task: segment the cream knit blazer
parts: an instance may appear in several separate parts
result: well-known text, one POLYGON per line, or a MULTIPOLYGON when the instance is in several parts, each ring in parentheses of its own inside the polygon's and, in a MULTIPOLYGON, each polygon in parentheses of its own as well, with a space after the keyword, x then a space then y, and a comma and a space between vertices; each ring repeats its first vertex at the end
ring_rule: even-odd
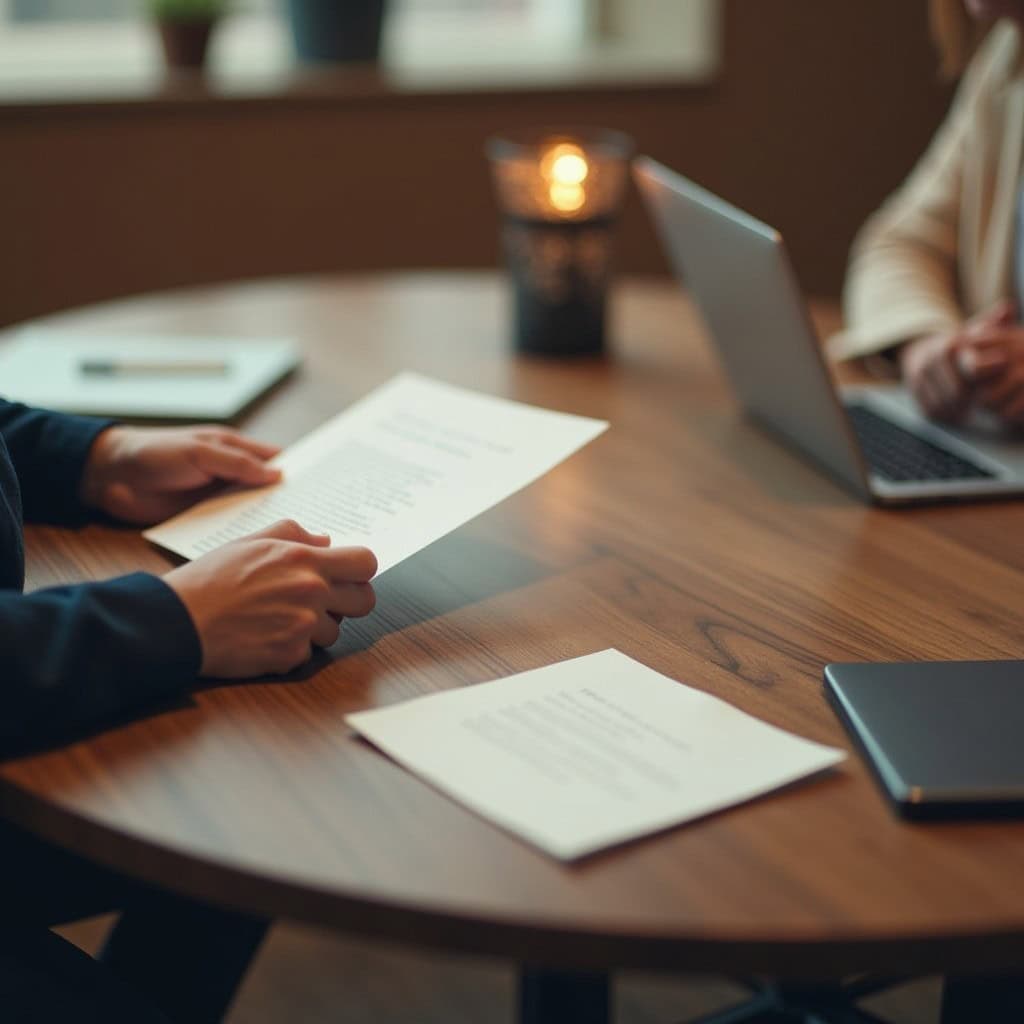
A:
POLYGON ((1011 22, 996 24, 970 63, 947 117, 908 179, 864 225, 854 243, 843 297, 845 330, 828 341, 828 354, 836 360, 869 355, 918 336, 953 327, 1006 297, 1014 297, 1013 272, 1024 138, 1024 72, 1020 34, 1011 22))

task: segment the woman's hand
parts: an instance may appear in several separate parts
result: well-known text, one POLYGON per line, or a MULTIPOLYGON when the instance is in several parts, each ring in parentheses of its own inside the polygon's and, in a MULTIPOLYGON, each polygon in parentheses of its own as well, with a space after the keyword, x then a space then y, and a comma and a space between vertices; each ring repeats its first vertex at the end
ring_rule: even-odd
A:
POLYGON ((959 374, 958 353, 963 341, 962 332, 958 330, 930 335, 907 342, 899 351, 900 370, 903 380, 920 407, 929 417, 942 420, 955 421, 961 418, 969 407, 971 396, 970 384, 959 374))
POLYGON ((958 355, 958 360, 963 377, 971 382, 974 390, 974 400, 978 405, 991 411, 1007 424, 1018 426, 1024 424, 1024 327, 1014 322, 992 324, 969 329, 964 343, 958 355))
POLYGON ((1005 391, 992 392, 1010 363, 1011 335, 1019 336, 1020 386, 1024 386, 1024 334, 1014 322, 1015 310, 1012 303, 1002 302, 991 310, 969 321, 957 329, 925 336, 906 343, 899 352, 901 374, 905 383, 924 412, 932 418, 954 422, 962 418, 975 400, 991 407, 997 399, 1001 407, 1010 408, 1018 389, 1006 384, 1005 391))
POLYGON ((229 428, 214 426, 159 428, 115 426, 103 431, 94 442, 85 466, 79 491, 83 503, 124 521, 141 525, 155 524, 192 505, 218 484, 231 483, 254 486, 277 482, 281 473, 265 463, 280 451, 277 447, 252 440, 229 428))

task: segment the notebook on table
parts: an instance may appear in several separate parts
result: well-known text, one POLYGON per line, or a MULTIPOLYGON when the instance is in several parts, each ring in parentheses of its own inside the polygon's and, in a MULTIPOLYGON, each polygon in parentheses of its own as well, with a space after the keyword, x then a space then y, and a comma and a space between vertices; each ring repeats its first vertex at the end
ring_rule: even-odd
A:
POLYGON ((145 419, 229 421, 299 363, 297 345, 286 339, 84 334, 28 328, 0 348, 0 397, 63 412, 145 419))
POLYGON ((823 670, 826 695, 860 749, 886 795, 899 815, 916 819, 1012 817, 1024 816, 1024 662, 1020 661, 830 664, 823 670))

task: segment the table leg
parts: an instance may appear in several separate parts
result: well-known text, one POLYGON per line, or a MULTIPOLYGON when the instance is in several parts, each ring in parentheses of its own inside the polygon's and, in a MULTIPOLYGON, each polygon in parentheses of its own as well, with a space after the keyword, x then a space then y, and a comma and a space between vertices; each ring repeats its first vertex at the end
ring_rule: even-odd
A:
MULTIPOLYGON (((748 984, 756 993, 744 1003, 688 1020, 685 1024, 887 1024, 883 1019, 854 1005, 844 986, 839 984, 813 987, 794 987, 768 982, 762 985, 748 984)), ((870 992, 875 988, 865 980, 858 986, 870 992)))
POLYGON ((562 971, 531 967, 522 967, 520 972, 519 989, 519 1024, 564 1024, 570 1020, 573 1024, 611 1024, 611 979, 607 972, 562 971))
POLYGON ((1007 1022, 1024 1020, 1024 975, 986 978, 945 978, 943 985, 943 993, 940 1019, 942 1024, 1007 1024, 1007 1022))

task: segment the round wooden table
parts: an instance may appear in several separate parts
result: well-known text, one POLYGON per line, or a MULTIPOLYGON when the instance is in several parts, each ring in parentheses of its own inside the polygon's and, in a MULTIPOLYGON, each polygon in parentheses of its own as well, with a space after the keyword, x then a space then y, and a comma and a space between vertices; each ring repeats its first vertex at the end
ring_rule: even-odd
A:
MULTIPOLYGON (((538 482, 380 578, 376 613, 346 627, 330 653, 294 676, 198 690, 189 701, 56 751, 9 762, 0 768, 0 811, 38 834, 134 876, 237 908, 435 947, 500 955, 559 968, 639 967, 825 978, 863 971, 1010 970, 1024 965, 1024 824, 908 824, 894 818, 856 755, 831 776, 565 867, 466 811, 352 736, 343 719, 348 712, 510 674, 612 646, 655 668, 815 741, 850 747, 821 693, 821 666, 835 660, 1011 658, 1024 654, 1024 534, 1015 502, 890 512, 866 507, 742 419, 684 297, 668 282, 625 281, 614 295, 611 352, 605 360, 561 361, 516 357, 509 348, 510 305, 495 274, 434 273, 256 282, 134 299, 49 318, 49 326, 127 331, 295 336, 306 353, 300 370, 252 410, 242 425, 256 436, 287 444, 403 368, 535 404, 611 420, 608 433, 538 482)), ((95 525, 78 532, 36 527, 28 531, 30 588, 169 565, 135 533, 95 525)))

